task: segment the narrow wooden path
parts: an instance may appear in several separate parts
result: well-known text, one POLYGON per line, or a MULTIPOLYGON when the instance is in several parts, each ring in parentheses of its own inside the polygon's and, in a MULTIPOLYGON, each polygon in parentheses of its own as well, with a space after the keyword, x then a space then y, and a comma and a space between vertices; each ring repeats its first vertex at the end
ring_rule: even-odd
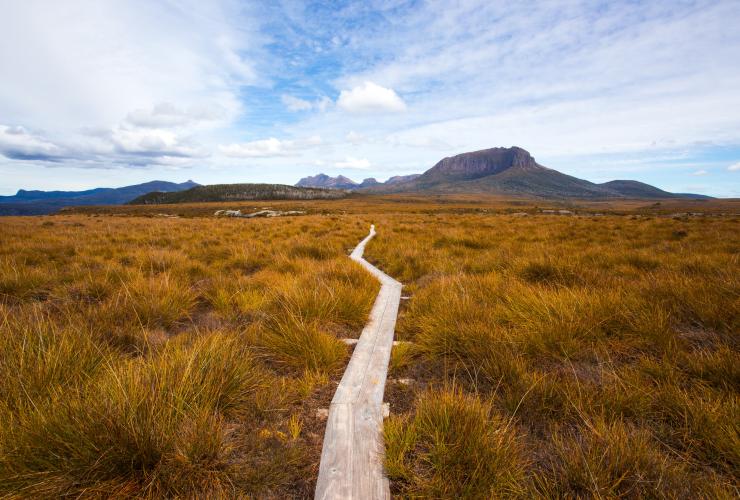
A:
POLYGON ((381 499, 390 498, 389 484, 383 470, 382 409, 384 391, 402 288, 402 284, 384 273, 362 258, 365 246, 376 233, 373 225, 368 236, 358 244, 350 256, 378 279, 382 285, 365 326, 331 403, 325 432, 318 479, 315 494, 315 499, 381 499))

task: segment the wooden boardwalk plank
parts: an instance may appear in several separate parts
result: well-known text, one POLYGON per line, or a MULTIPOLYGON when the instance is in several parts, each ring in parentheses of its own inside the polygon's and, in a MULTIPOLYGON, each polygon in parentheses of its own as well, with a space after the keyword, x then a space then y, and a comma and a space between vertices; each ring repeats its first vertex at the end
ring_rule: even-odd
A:
POLYGON ((367 322, 331 403, 325 432, 315 498, 323 500, 336 499, 390 499, 389 482, 383 471, 382 408, 384 391, 401 293, 402 284, 387 275, 363 259, 365 245, 375 234, 375 227, 371 226, 369 235, 359 243, 350 256, 381 282, 381 287, 367 322))

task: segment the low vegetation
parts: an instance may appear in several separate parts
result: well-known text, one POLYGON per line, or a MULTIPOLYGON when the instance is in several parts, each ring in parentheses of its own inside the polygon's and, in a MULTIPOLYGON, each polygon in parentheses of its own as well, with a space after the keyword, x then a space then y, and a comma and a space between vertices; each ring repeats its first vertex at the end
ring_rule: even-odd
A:
POLYGON ((376 222, 382 230, 366 250, 367 258, 406 284, 411 298, 398 320, 397 336, 412 343, 393 356, 391 378, 413 379, 412 388, 392 382, 387 389, 393 415, 385 427, 388 471, 394 492, 401 497, 597 497, 733 498, 737 496, 740 465, 740 343, 740 290, 738 218, 573 217, 569 216, 512 217, 479 215, 443 216, 387 216, 376 222))
POLYGON ((366 248, 366 258, 406 285, 396 337, 407 342, 394 347, 386 396, 392 416, 385 421, 386 465, 394 495, 402 498, 597 497, 737 498, 740 463, 740 344, 740 288, 738 222, 733 204, 703 204, 706 216, 671 215, 698 210, 664 202, 638 205, 540 206, 518 200, 354 196, 344 200, 268 202, 271 209, 307 211, 309 215, 269 219, 224 219, 211 216, 217 209, 261 210, 267 202, 83 208, 78 215, 0 219, 0 497, 312 497, 324 427, 315 409, 327 407, 350 351, 339 338, 359 335, 379 285, 346 255, 375 222, 379 234, 366 248), (542 208, 566 208, 581 215, 542 215, 542 208))
POLYGON ((169 204, 180 203, 209 202, 251 200, 298 200, 337 199, 346 197, 347 193, 343 190, 297 187, 279 184, 220 184, 216 185, 197 186, 183 191, 167 192, 151 192, 138 197, 128 203, 132 205, 169 204))
POLYGON ((62 217, 3 219, 0 243, 0 496, 48 497, 161 497, 310 496, 318 465, 324 423, 316 418, 316 407, 327 405, 348 354, 348 347, 337 338, 359 335, 379 285, 347 257, 345 252, 366 234, 367 223, 320 216, 275 220, 102 218, 62 217))

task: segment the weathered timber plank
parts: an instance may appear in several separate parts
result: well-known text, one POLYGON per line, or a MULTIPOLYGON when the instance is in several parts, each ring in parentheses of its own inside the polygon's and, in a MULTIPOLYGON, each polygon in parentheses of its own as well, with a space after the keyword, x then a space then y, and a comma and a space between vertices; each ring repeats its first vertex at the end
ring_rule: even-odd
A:
POLYGON ((369 235, 359 243, 350 256, 381 282, 381 288, 372 309, 367 323, 360 337, 331 403, 325 432, 315 498, 323 500, 336 499, 390 499, 389 482, 383 471, 382 410, 383 396, 401 293, 402 284, 387 275, 363 259, 365 245, 375 234, 375 229, 372 225, 369 235))

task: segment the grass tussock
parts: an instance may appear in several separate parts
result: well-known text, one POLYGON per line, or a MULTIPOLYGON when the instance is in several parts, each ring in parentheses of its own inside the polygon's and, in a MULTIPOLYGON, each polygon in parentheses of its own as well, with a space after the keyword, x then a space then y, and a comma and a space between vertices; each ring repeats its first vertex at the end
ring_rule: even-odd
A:
POLYGON ((516 438, 516 430, 487 403, 474 396, 466 395, 453 389, 422 394, 417 402, 413 415, 393 418, 385 423, 384 432, 387 443, 386 469, 399 496, 425 498, 487 498, 522 494, 526 462, 516 438))
MULTIPOLYGON (((740 279, 735 218, 681 220, 616 217, 512 218, 502 216, 462 215, 431 217, 388 217, 378 224, 392 227, 368 246, 369 260, 407 281, 412 298, 399 317, 398 336, 413 343, 413 348, 393 352, 393 376, 414 378, 417 400, 408 411, 394 418, 386 433, 386 447, 394 488, 404 497, 457 497, 638 498, 729 498, 736 497, 740 427, 738 423, 740 347, 740 279), (491 410, 476 415, 477 427, 466 423, 469 435, 481 436, 498 428, 488 415, 493 413, 508 423, 514 445, 528 460, 519 463, 525 472, 511 490, 472 490, 468 479, 481 474, 495 485, 497 474, 476 462, 436 460, 432 450, 442 449, 438 438, 450 445, 445 455, 457 457, 458 443, 445 419, 426 419, 426 429, 418 419, 429 414, 431 401, 440 413, 449 406, 449 386, 456 386, 459 400, 478 400, 491 410)), ((477 454, 460 444, 470 458, 477 454)))
POLYGON ((345 248, 358 242, 368 228, 365 223, 348 228, 329 218, 305 218, 300 228, 289 221, 161 220, 73 217, 55 217, 51 226, 40 219, 4 219, 0 259, 0 496, 32 497, 282 497, 310 495, 320 452, 320 422, 316 422, 315 406, 328 404, 330 381, 338 375, 349 350, 337 337, 358 335, 379 285, 345 256, 345 248), (316 245, 314 233, 324 232, 321 243, 316 245))
MULTIPOLYGON (((259 220, 142 218, 160 212, 210 216, 214 205, 80 209, 97 216, 63 215, 50 218, 4 218, 0 241, 0 497, 311 497, 324 424, 316 419, 316 408, 326 406, 349 350, 338 338, 358 336, 380 285, 345 256, 374 222, 380 232, 366 249, 367 259, 406 285, 397 331, 401 343, 392 353, 391 411, 398 411, 385 424, 386 466, 398 497, 523 498, 735 498, 738 494, 740 374, 740 281, 736 217, 662 217, 676 208, 670 201, 649 208, 626 204, 615 211, 640 210, 643 218, 611 214, 601 217, 507 216, 506 211, 538 211, 519 202, 461 199, 452 200, 358 199, 311 203, 313 216, 259 220), (99 217, 112 210, 138 217, 99 217)), ((295 202, 283 202, 280 209, 306 209, 295 202)))

